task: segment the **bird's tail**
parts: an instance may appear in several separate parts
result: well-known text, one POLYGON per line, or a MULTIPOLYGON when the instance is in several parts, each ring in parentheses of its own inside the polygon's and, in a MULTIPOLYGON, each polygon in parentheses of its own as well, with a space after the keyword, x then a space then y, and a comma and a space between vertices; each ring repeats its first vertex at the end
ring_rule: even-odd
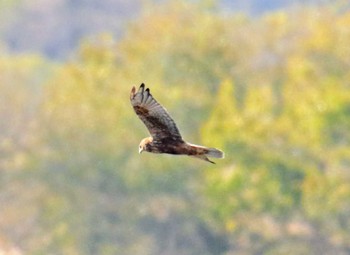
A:
POLYGON ((191 153, 191 156, 207 161, 214 164, 216 163, 208 159, 208 157, 219 158, 224 158, 224 154, 222 151, 215 148, 210 148, 202 146, 191 144, 189 144, 191 148, 191 151, 193 151, 193 153, 191 153))

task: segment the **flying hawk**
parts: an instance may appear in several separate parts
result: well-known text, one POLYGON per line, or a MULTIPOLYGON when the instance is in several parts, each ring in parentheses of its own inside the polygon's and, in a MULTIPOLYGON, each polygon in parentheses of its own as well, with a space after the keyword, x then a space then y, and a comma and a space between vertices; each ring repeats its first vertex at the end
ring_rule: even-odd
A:
POLYGON ((139 149, 139 153, 145 151, 155 153, 163 153, 179 155, 186 155, 194 157, 213 163, 215 163, 207 158, 209 157, 218 158, 224 158, 224 153, 217 149, 191 144, 183 140, 177 127, 174 121, 170 116, 165 108, 160 105, 153 97, 150 93, 149 88, 145 89, 143 82, 136 93, 135 87, 132 88, 130 98, 131 103, 136 113, 146 126, 152 136, 145 138, 140 142, 139 149))

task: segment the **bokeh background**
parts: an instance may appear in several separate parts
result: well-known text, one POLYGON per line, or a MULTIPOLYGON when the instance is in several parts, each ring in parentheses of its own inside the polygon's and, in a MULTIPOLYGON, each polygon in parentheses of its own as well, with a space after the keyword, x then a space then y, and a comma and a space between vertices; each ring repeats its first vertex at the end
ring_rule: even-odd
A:
POLYGON ((348 1, 232 1, 70 0, 1 0, 0 5, 0 254, 68 254, 136 254, 140 255, 215 254, 237 255, 256 254, 320 254, 341 255, 350 254, 350 6, 348 1), (129 101, 130 88, 145 81, 159 102, 165 105, 176 121, 185 139, 191 142, 219 148, 225 151, 227 157, 213 165, 193 158, 164 155, 138 154, 138 142, 149 134, 133 111, 129 101))

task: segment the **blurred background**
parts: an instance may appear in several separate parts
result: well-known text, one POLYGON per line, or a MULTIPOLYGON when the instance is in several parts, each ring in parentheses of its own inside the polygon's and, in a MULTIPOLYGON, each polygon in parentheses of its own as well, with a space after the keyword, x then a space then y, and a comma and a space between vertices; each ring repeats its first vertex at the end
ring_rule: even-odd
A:
POLYGON ((350 5, 348 1, 244 0, 238 1, 80 0, 0 0, 0 254, 20 255, 25 254, 136 254, 140 255, 211 254, 241 255, 252 254, 350 254, 350 5), (159 102, 166 106, 187 141, 223 149, 227 157, 213 165, 193 158, 138 153, 138 143, 149 133, 133 111, 129 101, 131 86, 145 83, 159 102))

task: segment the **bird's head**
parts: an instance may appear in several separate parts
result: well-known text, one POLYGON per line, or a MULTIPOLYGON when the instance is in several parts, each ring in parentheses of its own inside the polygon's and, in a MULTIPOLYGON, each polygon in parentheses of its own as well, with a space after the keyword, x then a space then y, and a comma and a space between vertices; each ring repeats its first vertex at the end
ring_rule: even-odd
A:
POLYGON ((150 142, 151 144, 153 140, 152 137, 149 137, 145 138, 140 142, 139 147, 139 153, 143 153, 141 152, 145 151, 151 152, 151 147, 150 142))

